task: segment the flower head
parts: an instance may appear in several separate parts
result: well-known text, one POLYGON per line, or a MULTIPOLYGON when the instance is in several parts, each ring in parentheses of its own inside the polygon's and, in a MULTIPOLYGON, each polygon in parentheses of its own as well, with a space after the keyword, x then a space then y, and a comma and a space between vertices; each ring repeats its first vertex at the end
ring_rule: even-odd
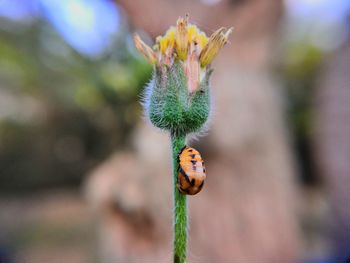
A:
POLYGON ((188 91, 191 93, 197 90, 200 82, 203 78, 203 74, 221 49, 228 41, 228 37, 232 32, 232 28, 228 29, 222 27, 216 31, 208 38, 205 33, 198 29, 196 25, 189 24, 187 15, 185 18, 180 18, 178 19, 175 27, 173 26, 168 29, 164 36, 158 36, 156 39, 156 43, 153 48, 152 48, 145 44, 137 34, 135 34, 134 39, 136 47, 141 54, 152 64, 159 66, 168 65, 166 66, 171 66, 174 62, 179 61, 182 65, 187 78, 188 91))
POLYGON ((210 116, 211 106, 210 102, 209 81, 211 73, 210 64, 223 46, 228 42, 228 38, 232 31, 232 29, 221 28, 216 31, 208 38, 205 33, 200 30, 195 25, 188 23, 188 16, 184 18, 179 18, 175 26, 170 27, 163 36, 157 36, 155 45, 152 48, 143 42, 138 35, 134 36, 135 45, 138 50, 149 62, 155 66, 152 79, 147 87, 145 92, 144 103, 145 112, 151 122, 157 127, 171 132, 171 134, 185 136, 186 134, 198 132, 205 128, 210 116))

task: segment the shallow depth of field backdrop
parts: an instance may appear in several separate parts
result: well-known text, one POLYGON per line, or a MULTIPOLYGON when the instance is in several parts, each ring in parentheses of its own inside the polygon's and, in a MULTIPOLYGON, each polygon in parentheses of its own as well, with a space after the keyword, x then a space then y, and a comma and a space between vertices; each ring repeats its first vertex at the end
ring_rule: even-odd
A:
POLYGON ((191 21, 210 35, 215 28, 234 26, 234 32, 229 43, 214 62, 215 68, 213 78, 214 116, 209 133, 190 144, 200 150, 207 166, 207 181, 202 193, 189 198, 190 218, 190 235, 188 263, 236 263, 321 263, 341 262, 350 257, 350 43, 349 2, 325 0, 204 0, 190 1, 132 0, 0 0, 0 263, 81 263, 90 262, 113 263, 162 263, 171 261, 171 219, 172 211, 170 147, 167 135, 156 130, 144 121, 140 101, 144 85, 149 80, 152 69, 134 49, 131 33, 137 32, 149 43, 188 12, 191 21))

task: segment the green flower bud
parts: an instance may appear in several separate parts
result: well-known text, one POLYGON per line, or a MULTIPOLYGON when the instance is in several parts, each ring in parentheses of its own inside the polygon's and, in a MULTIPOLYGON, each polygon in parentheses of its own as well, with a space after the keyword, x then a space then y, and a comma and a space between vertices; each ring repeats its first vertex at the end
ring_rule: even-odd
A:
POLYGON ((176 135, 186 135, 186 134, 200 131, 207 121, 210 113, 209 79, 212 71, 205 72, 204 79, 197 85, 199 86, 195 91, 190 92, 187 86, 188 81, 181 62, 174 62, 170 67, 162 65, 155 68, 153 78, 148 87, 144 105, 146 113, 152 124, 161 129, 167 130, 176 135))

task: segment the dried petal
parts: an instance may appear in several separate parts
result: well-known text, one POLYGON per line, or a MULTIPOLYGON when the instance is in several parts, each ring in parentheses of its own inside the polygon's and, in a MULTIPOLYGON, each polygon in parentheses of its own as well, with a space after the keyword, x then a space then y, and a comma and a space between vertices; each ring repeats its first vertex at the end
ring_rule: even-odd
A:
POLYGON ((139 36, 140 35, 135 34, 134 37, 134 42, 137 49, 151 64, 155 64, 157 62, 157 58, 156 53, 152 50, 153 49, 143 42, 139 36))
POLYGON ((177 54, 179 59, 181 60, 185 60, 187 56, 188 46, 188 40, 187 23, 187 19, 181 18, 180 17, 177 21, 177 25, 175 35, 175 41, 177 54))
POLYGON ((202 67, 204 67, 211 63, 212 61, 223 46, 227 43, 228 37, 231 33, 232 32, 232 28, 231 28, 226 31, 226 28, 220 28, 212 34, 208 42, 201 52, 199 58, 201 66, 202 67))
POLYGON ((187 60, 184 62, 184 66, 185 74, 187 78, 187 86, 189 93, 193 93, 194 92, 199 88, 200 78, 200 68, 197 54, 196 50, 198 46, 193 43, 192 42, 189 52, 187 60))

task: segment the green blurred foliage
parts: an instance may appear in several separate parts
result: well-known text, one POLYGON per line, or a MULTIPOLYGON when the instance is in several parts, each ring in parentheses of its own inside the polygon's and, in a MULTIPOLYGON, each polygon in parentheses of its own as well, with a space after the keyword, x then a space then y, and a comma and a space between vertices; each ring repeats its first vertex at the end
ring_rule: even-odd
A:
POLYGON ((312 149, 314 129, 313 116, 313 107, 317 77, 324 58, 324 51, 304 40, 299 42, 292 42, 287 46, 281 74, 283 80, 286 88, 288 101, 287 104, 288 110, 287 114, 289 126, 294 140, 295 156, 298 160, 301 176, 301 181, 307 185, 318 183, 319 179, 315 171, 312 149))
POLYGON ((90 169, 114 151, 129 147, 130 132, 138 121, 141 114, 141 108, 138 101, 141 90, 150 76, 151 68, 145 61, 134 55, 129 36, 125 29, 119 31, 110 49, 98 58, 87 58, 74 51, 64 41, 48 24, 41 20, 31 21, 27 23, 2 20, 0 32, 0 193, 24 192, 44 188, 66 186, 76 186, 90 169))

